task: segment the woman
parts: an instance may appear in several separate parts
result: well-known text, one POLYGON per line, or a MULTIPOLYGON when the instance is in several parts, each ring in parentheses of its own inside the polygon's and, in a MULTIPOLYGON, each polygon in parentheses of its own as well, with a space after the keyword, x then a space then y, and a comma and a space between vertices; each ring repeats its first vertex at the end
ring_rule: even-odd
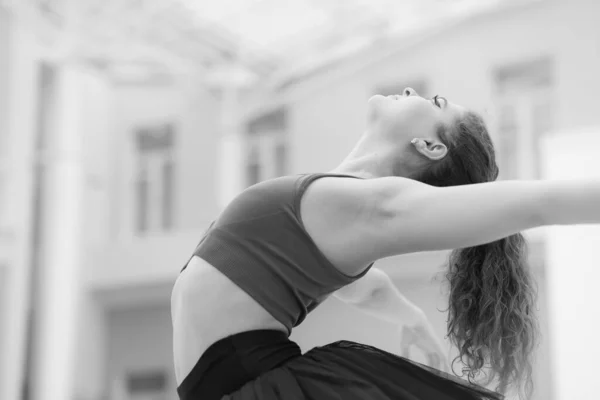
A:
POLYGON ((525 264, 524 239, 518 232, 539 226, 561 224, 600 223, 600 182, 494 181, 498 174, 492 142, 480 117, 438 96, 427 101, 408 87, 401 96, 374 96, 369 100, 369 127, 349 156, 331 173, 283 177, 255 185, 236 197, 210 227, 175 284, 172 299, 175 365, 180 399, 438 399, 500 399, 504 397, 444 372, 368 346, 342 340, 301 354, 297 345, 287 339, 292 328, 301 323, 308 313, 332 294, 391 319, 394 312, 415 330, 434 367, 445 368, 432 356, 441 352, 421 312, 390 289, 383 275, 370 267, 380 258, 408 253, 452 249, 448 273, 450 288, 448 332, 470 379, 487 367, 499 393, 515 387, 523 397, 531 393, 531 360, 536 330, 532 279, 525 264))

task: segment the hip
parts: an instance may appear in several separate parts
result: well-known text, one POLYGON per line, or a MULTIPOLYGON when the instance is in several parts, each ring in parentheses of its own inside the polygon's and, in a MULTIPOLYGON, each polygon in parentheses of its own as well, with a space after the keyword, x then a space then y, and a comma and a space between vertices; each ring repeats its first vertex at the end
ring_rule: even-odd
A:
POLYGON ((258 330, 275 330, 287 334, 287 329, 252 298, 211 265, 198 257, 194 257, 178 278, 173 289, 171 300, 173 331, 173 345, 176 376, 178 384, 187 376, 206 350, 219 340, 242 332, 258 330))

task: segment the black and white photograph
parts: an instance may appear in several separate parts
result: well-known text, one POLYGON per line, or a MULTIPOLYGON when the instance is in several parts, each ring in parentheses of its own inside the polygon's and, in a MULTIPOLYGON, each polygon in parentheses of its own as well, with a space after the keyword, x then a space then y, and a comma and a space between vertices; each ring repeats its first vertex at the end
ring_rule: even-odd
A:
POLYGON ((0 0, 0 400, 600 400, 595 373, 600 361, 600 143, 600 0, 0 0))

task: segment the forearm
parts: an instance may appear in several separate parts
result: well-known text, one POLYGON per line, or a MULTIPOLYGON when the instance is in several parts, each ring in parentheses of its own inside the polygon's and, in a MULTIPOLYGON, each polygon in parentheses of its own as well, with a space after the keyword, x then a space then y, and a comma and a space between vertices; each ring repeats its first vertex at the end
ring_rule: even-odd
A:
POLYGON ((358 309, 378 318, 395 324, 413 326, 422 322, 425 316, 422 310, 417 306, 406 298, 394 285, 390 278, 382 281, 381 285, 372 291, 371 295, 355 305, 358 309))
POLYGON ((544 198, 541 202, 541 212, 544 225, 600 224, 600 180, 590 181, 547 181, 544 198))

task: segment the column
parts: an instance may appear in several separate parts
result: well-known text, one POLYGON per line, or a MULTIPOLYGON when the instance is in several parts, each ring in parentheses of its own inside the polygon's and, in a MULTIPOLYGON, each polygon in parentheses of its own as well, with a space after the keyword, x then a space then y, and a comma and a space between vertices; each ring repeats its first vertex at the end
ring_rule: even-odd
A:
MULTIPOLYGON (((555 400, 592 399, 599 397, 595 383, 600 350, 597 344, 600 331, 600 259, 598 253, 600 246, 600 225, 582 225, 581 226, 555 227, 546 228, 547 239, 549 324, 550 359, 555 400)), ((597 155, 597 150, 600 146, 600 127, 562 133, 545 139, 543 150, 545 179, 574 179, 589 178, 600 179, 600 160, 597 155)), ((546 381, 537 383, 545 386, 546 381)))
POLYGON ((39 265, 37 269, 36 319, 33 343, 34 347, 30 393, 32 400, 59 399, 69 400, 73 398, 73 381, 78 328, 77 324, 78 308, 81 298, 81 281, 82 269, 86 264, 83 256, 84 236, 85 232, 82 225, 83 209, 84 177, 81 124, 82 104, 88 100, 82 97, 82 87, 85 83, 85 72, 75 65, 64 64, 59 67, 55 102, 56 106, 54 118, 50 119, 53 125, 48 128, 47 139, 50 143, 45 157, 43 202, 41 206, 41 232, 39 265))
POLYGON ((26 348, 26 335, 29 300, 29 286, 31 254, 30 242, 31 234, 32 167, 31 163, 33 143, 36 127, 36 107, 37 97, 36 79, 37 73, 34 40, 34 33, 11 13, 9 21, 5 18, 0 21, 0 25, 10 30, 7 56, 0 55, 0 59, 6 63, 9 77, 6 94, 10 100, 7 104, 8 109, 7 118, 4 122, 6 143, 9 148, 7 163, 10 175, 8 191, 11 195, 10 201, 6 203, 6 225, 10 227, 9 265, 6 274, 6 291, 1 295, 7 302, 0 328, 3 332, 4 343, 0 343, 0 399, 19 399, 23 385, 26 348))
POLYGON ((209 78, 208 84, 221 90, 220 147, 220 163, 218 167, 220 194, 219 205, 224 208, 239 192, 245 188, 245 158, 244 135, 241 116, 241 111, 239 95, 241 89, 252 82, 253 76, 235 63, 221 68, 209 78))

